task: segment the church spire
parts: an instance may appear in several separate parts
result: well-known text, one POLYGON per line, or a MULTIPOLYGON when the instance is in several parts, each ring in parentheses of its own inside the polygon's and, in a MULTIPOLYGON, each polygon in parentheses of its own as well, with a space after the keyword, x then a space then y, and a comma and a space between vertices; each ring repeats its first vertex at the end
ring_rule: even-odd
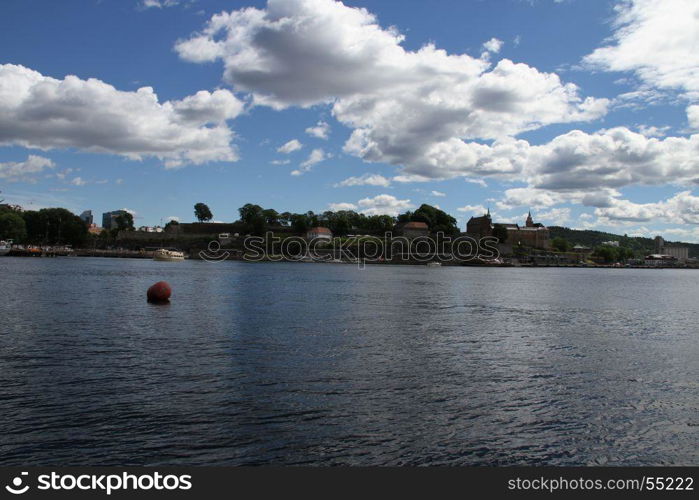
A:
POLYGON ((527 219, 526 220, 526 227, 532 227, 534 226, 533 219, 531 214, 531 210, 529 210, 527 219))

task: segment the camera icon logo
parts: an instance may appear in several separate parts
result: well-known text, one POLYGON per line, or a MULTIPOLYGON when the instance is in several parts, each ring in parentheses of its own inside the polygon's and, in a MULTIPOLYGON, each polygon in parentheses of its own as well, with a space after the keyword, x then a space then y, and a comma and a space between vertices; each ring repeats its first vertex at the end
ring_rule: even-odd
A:
POLYGON ((11 493, 16 495, 20 495, 26 493, 29 489, 29 484, 22 487, 23 481, 23 476, 27 476, 29 472, 21 472, 21 475, 14 478, 12 481, 11 485, 6 485, 6 490, 11 493))

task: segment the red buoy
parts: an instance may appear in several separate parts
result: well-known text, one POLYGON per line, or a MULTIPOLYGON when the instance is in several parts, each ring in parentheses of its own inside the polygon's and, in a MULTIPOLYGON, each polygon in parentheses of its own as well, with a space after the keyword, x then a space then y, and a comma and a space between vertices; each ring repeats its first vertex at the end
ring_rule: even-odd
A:
POLYGON ((148 302, 157 303, 164 303, 168 302, 171 295, 171 287, 167 282, 163 281, 159 281, 148 288, 147 293, 147 298, 148 302))

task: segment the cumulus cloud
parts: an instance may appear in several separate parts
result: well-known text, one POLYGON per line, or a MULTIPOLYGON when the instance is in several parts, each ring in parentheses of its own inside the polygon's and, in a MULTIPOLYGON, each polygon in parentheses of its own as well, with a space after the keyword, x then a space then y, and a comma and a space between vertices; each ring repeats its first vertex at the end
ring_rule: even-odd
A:
POLYGON ((72 184, 72 185, 80 187, 85 185, 88 183, 79 176, 74 178, 69 183, 72 184))
POLYGON ((395 216, 414 207, 410 199, 398 199, 391 195, 385 194, 381 194, 374 197, 368 197, 360 200, 355 203, 350 203, 346 202, 329 204, 329 209, 334 211, 343 210, 358 210, 362 213, 368 215, 388 215, 395 216))
POLYGON ((690 184, 699 182, 699 134, 688 137, 669 137, 660 139, 635 133, 623 127, 619 127, 590 134, 579 131, 573 131, 557 137, 547 144, 530 148, 524 172, 531 184, 536 187, 557 190, 571 190, 605 188, 615 188, 631 185, 657 185, 669 182, 690 184))
POLYGON ((694 195, 689 191, 683 191, 668 199, 653 203, 637 203, 624 199, 613 199, 611 206, 595 209, 595 214, 600 218, 612 220, 636 222, 645 222, 659 220, 675 223, 679 222, 695 225, 699 224, 699 197, 694 195))
POLYGON ((351 177, 346 179, 335 185, 335 187, 361 186, 363 185, 387 187, 391 184, 391 180, 378 174, 365 174, 358 177, 351 177))
POLYGON ((460 175, 488 175, 501 172, 504 163, 497 158, 481 159, 485 146, 471 140, 496 139, 504 143, 499 148, 503 155, 509 155, 508 148, 517 147, 511 136, 550 124, 592 120, 604 115, 608 104, 606 99, 582 98, 575 84, 561 82, 557 75, 503 59, 493 66, 489 61, 464 54, 451 54, 433 45, 426 45, 413 52, 402 47, 403 35, 394 28, 383 29, 373 14, 362 8, 353 8, 332 0, 269 0, 265 9, 250 8, 217 14, 210 19, 201 32, 177 43, 175 47, 181 58, 195 62, 222 60, 224 67, 224 79, 237 90, 251 93, 253 104, 270 106, 276 109, 329 103, 336 119, 353 130, 343 150, 370 162, 384 162, 404 167, 406 177, 445 178, 460 175))
MULTIPOLYGON (((619 127, 590 134, 577 130, 556 137, 548 143, 534 146, 520 140, 509 156, 502 155, 498 159, 501 172, 514 172, 507 178, 526 182, 526 186, 506 189, 504 198, 498 202, 498 207, 504 209, 516 206, 549 207, 563 203, 581 203, 588 206, 600 207, 609 206, 611 198, 618 196, 618 189, 634 185, 650 186, 667 184, 670 180, 673 184, 692 186, 699 184, 699 136, 658 138, 645 136, 623 127, 619 127)), ((483 146, 479 162, 493 161, 497 151, 497 144, 491 147, 483 146)))
POLYGON ((414 208, 414 206, 409 199, 398 199, 392 195, 382 194, 371 198, 366 198, 362 199, 357 202, 358 207, 361 213, 368 215, 390 215, 395 216, 412 208, 414 208))
POLYGON ((176 167, 188 164, 199 164, 212 161, 236 161, 238 156, 231 143, 234 135, 224 121, 237 117, 244 107, 229 90, 203 91, 179 101, 166 101, 161 103, 151 87, 143 87, 134 92, 119 91, 109 84, 96 79, 83 80, 75 76, 67 76, 62 80, 48 77, 23 66, 6 64, 0 66, 0 145, 17 145, 45 150, 56 148, 76 148, 88 151, 115 154, 137 160, 147 157, 155 157, 165 162, 166 167, 176 167))
POLYGON ((691 129, 699 130, 699 105, 694 105, 687 107, 686 113, 687 111, 688 122, 691 129))
POLYGON ((592 68, 608 71, 632 71, 645 85, 665 89, 678 89, 695 98, 699 97, 699 4, 694 0, 622 0, 616 6, 615 30, 611 44, 598 48, 584 58, 584 62, 592 68))
POLYGON ((326 122, 320 121, 313 127, 305 128, 305 132, 309 135, 320 139, 327 140, 329 136, 330 130, 330 125, 326 122))
POLYGON ((543 212, 539 212, 536 216, 537 220, 543 222, 548 223, 552 225, 563 225, 567 223, 571 218, 571 209, 566 207, 564 208, 554 208, 548 211, 543 212))
POLYGON ((432 189, 431 193, 433 196, 440 197, 444 197, 447 195, 444 193, 439 191, 433 190, 432 189))
POLYGON ((8 182, 23 182, 36 183, 40 174, 47 169, 51 169, 55 167, 55 163, 51 160, 41 156, 33 155, 29 155, 26 160, 19 162, 8 162, 0 163, 0 178, 8 182))
POLYGON ((337 211, 356 210, 357 208, 356 204, 345 202, 342 202, 338 203, 330 203, 328 206, 329 210, 333 211, 337 211))
POLYGON ((276 151, 284 154, 288 154, 300 150, 303 146, 297 139, 293 139, 276 149, 278 150, 276 151))
POLYGON ((481 216, 487 213, 488 209, 484 206, 479 204, 480 205, 467 205, 457 208, 457 211, 465 213, 469 215, 476 216, 481 216))
POLYGON ((483 48, 487 51, 495 54, 499 53, 504 43, 503 41, 493 37, 489 40, 483 44, 483 48))

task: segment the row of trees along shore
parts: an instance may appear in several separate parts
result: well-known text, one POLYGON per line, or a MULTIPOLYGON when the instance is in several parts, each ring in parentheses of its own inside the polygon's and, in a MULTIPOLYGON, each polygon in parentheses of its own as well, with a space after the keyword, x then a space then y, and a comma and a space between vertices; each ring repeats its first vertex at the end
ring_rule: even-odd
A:
MULTIPOLYGON (((442 210, 425 203, 414 211, 408 211, 395 217, 387 215, 368 215, 349 210, 298 213, 282 212, 248 203, 238 209, 240 231, 244 234, 262 235, 267 231, 283 227, 297 234, 302 234, 312 227, 321 226, 328 227, 334 235, 342 237, 351 234, 368 234, 381 235, 392 230, 396 224, 414 221, 425 222, 433 233, 440 232, 455 237, 460 234, 456 219, 442 210)), ((96 235, 90 234, 84 222, 76 215, 64 208, 48 208, 35 211, 22 209, 18 206, 0 204, 0 239, 11 239, 18 243, 36 245, 56 245, 69 244, 76 248, 93 246, 96 239, 104 243, 114 243, 118 234, 135 230, 133 216, 128 212, 115 219, 116 227, 96 235)), ((550 228, 552 235, 552 250, 558 252, 571 252, 575 244, 590 244, 593 238, 619 239, 620 247, 612 247, 599 244, 589 245, 594 248, 593 254, 607 262, 625 261, 651 252, 651 239, 575 230, 554 226, 550 228)), ((213 220, 213 213, 205 203, 197 203, 194 207, 195 218, 201 223, 213 220)), ((496 224, 493 233, 502 243, 507 243, 507 232, 503 226, 496 224)), ((696 254, 696 245, 689 244, 691 254, 696 254)), ((178 222, 172 221, 166 225, 166 230, 178 222)))
MULTIPOLYGON (((239 208, 239 221, 245 234, 262 235, 268 230, 277 227, 287 227, 296 233, 301 234, 313 227, 321 226, 329 228, 335 235, 340 236, 356 233, 363 233, 380 234, 391 231, 396 223, 403 222, 417 221, 426 223, 432 232, 441 232, 454 236, 460 233, 456 219, 438 208, 425 204, 421 205, 417 210, 405 212, 397 217, 386 215, 367 215, 349 210, 317 212, 310 211, 303 213, 280 212, 254 204, 249 203, 239 208)), ((194 208, 194 214, 199 222, 207 222, 214 218, 208 206, 203 203, 197 203, 194 208)))

